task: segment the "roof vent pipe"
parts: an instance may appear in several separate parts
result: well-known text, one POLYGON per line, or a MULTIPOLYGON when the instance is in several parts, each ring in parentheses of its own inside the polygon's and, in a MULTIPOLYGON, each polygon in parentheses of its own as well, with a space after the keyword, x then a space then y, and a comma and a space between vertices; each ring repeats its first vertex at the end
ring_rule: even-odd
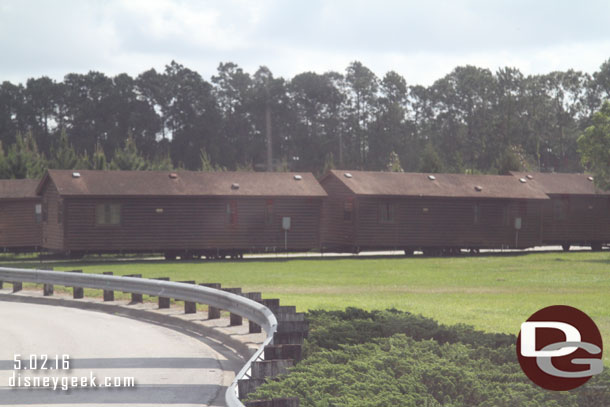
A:
POLYGON ((586 178, 590 181, 593 181, 595 179, 591 176, 590 176, 586 178))
POLYGON ((298 181, 302 180, 302 176, 300 175, 294 175, 294 180, 298 181))
POLYGON ((238 183, 232 183, 231 185, 231 189, 234 190, 238 190, 240 186, 239 185, 238 183))
POLYGON ((532 180, 534 177, 530 174, 529 173, 526 177, 527 179, 532 180))
POLYGON ((519 181, 522 183, 526 183, 527 181, 527 179, 525 178, 519 178, 519 181))
POLYGON ((72 175, 73 178, 80 178, 81 176, 82 175, 78 172, 73 172, 72 175))
POLYGON ((350 173, 344 173, 344 176, 347 178, 352 178, 352 174, 350 173))
POLYGON ((480 192, 481 192, 483 188, 481 186, 477 185, 473 188, 477 191, 480 192))
POLYGON ((170 173, 169 174, 169 178, 172 179, 177 179, 178 177, 177 173, 172 173, 174 172, 170 173))
POLYGON ((428 175, 428 179, 433 181, 437 179, 436 178, 434 175, 428 175))

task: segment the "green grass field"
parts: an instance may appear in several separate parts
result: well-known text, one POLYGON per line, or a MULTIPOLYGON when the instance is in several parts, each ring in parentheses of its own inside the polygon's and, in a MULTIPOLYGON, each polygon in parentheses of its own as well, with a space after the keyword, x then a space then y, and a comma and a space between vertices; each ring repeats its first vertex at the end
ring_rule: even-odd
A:
MULTIPOLYGON (((430 317, 446 324, 465 323, 489 332, 518 333, 521 322, 542 307, 555 304, 564 304, 577 307, 591 316, 601 330, 605 343, 610 345, 610 252, 586 252, 558 253, 532 253, 524 255, 447 258, 404 258, 398 257, 283 260, 250 260, 238 262, 221 261, 217 262, 111 261, 101 262, 93 260, 74 263, 54 263, 55 270, 82 269, 86 272, 97 273, 112 271, 117 275, 139 273, 146 277, 170 276, 172 280, 195 280, 199 282, 219 282, 225 287, 241 287, 246 291, 262 291, 265 298, 279 297, 284 305, 296 305, 299 311, 314 309, 341 309, 350 306, 373 309, 397 308, 430 317)), ((605 352, 605 363, 610 366, 610 352, 605 352)), ((19 263, 33 267, 41 264, 19 263)))

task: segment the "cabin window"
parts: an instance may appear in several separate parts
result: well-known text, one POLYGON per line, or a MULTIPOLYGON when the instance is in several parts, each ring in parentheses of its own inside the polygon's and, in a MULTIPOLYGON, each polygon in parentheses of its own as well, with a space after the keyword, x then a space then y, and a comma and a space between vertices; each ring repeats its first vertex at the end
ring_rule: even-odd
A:
POLYGON ((35 204, 35 222, 37 223, 41 223, 42 221, 42 204, 35 204))
POLYGON ((394 205, 390 203, 386 202, 379 204, 379 221, 382 223, 393 223, 395 219, 395 214, 394 205))
POLYGON ((116 203, 105 203, 103 204, 96 204, 96 225, 121 225, 121 205, 116 203))
POLYGON ((270 226, 273 222, 273 200, 268 200, 266 201, 265 210, 265 224, 270 226))
POLYGON ((346 222, 351 222, 352 220, 353 206, 353 202, 351 201, 346 201, 345 203, 344 201, 343 216, 343 220, 346 222))
POLYGON ((473 223, 475 224, 479 224, 480 222, 481 210, 480 203, 479 205, 478 203, 474 205, 473 209, 473 223))
POLYGON ((237 223, 237 205, 236 201, 232 201, 226 204, 226 219, 228 224, 231 225, 236 225, 237 223))

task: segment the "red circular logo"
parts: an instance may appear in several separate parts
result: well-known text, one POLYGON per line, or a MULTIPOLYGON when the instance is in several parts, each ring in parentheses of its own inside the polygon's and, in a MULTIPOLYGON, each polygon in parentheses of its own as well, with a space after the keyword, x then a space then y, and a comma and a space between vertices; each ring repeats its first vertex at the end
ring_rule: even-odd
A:
POLYGON ((522 369, 529 379, 545 389, 561 391, 574 389, 586 383, 593 375, 601 373, 603 369, 602 354, 603 349, 601 333, 591 318, 583 312, 573 307, 562 305, 556 305, 544 308, 533 314, 527 321, 523 323, 517 341, 517 356, 522 369))

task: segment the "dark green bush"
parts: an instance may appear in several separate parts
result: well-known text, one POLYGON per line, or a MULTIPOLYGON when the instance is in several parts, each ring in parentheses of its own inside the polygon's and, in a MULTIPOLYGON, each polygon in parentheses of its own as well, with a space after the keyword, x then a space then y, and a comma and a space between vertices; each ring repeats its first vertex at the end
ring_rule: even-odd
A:
POLYGON ((516 338, 512 335, 483 333, 465 325, 443 326, 428 318, 394 310, 371 312, 348 307, 345 311, 313 311, 308 314, 311 330, 306 345, 306 358, 287 375, 263 385, 250 399, 281 397, 299 397, 303 407, 355 406, 360 407, 412 406, 439 407, 511 407, 515 406, 538 407, 560 407, 610 406, 610 375, 605 372, 591 379, 587 385, 570 392, 553 392, 544 390, 532 384, 522 372, 517 362, 515 346, 516 338))

